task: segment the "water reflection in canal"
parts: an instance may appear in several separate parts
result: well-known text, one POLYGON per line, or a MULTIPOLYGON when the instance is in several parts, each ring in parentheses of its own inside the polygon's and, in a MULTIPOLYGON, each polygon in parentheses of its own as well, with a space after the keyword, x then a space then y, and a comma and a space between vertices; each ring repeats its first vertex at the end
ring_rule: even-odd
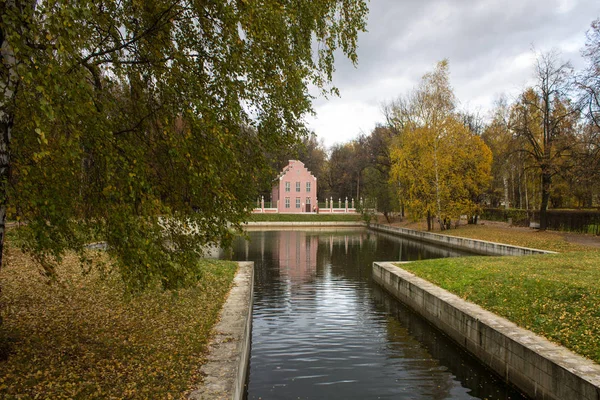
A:
POLYGON ((251 231, 250 242, 239 239, 234 246, 234 259, 255 261, 255 286, 252 343, 247 395, 251 399, 514 399, 523 398, 500 381, 447 339, 380 289, 371 279, 371 265, 372 261, 411 260, 464 255, 458 252, 418 243, 383 234, 357 230, 352 232, 302 231, 251 231))

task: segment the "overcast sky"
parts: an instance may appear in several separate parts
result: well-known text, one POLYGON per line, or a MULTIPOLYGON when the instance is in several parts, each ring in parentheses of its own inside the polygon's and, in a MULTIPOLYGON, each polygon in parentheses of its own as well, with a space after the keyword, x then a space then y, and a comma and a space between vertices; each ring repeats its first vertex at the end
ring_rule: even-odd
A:
POLYGON ((511 100, 531 81, 534 56, 532 48, 540 53, 555 48, 578 69, 585 65, 579 53, 585 42, 585 34, 593 20, 600 17, 600 1, 596 0, 371 0, 369 4, 368 32, 359 35, 358 65, 355 69, 350 62, 340 56, 336 61, 334 83, 340 90, 340 96, 327 99, 317 98, 314 103, 316 116, 307 118, 308 125, 328 147, 335 143, 350 141, 362 132, 369 134, 377 122, 384 122, 380 105, 410 91, 427 71, 432 70, 437 62, 445 58, 449 60, 451 84, 460 102, 460 108, 486 115, 497 97, 504 93, 511 100))

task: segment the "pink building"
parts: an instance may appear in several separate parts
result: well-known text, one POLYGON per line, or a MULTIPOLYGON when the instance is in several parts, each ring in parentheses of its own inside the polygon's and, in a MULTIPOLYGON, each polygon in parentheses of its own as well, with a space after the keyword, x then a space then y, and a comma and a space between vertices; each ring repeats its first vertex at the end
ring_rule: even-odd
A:
POLYGON ((289 162, 275 181, 272 191, 272 207, 277 208, 279 213, 297 213, 312 212, 317 205, 317 179, 307 169, 301 161, 295 160, 289 160, 289 162))

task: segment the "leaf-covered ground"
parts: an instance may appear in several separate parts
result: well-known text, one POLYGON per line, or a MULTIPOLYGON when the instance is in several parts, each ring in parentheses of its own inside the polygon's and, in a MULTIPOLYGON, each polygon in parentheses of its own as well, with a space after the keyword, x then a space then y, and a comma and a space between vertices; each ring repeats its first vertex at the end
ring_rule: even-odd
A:
MULTIPOLYGON (((525 247, 549 250, 559 252, 564 252, 594 250, 600 248, 600 237, 582 234, 551 231, 541 231, 533 229, 520 227, 514 227, 504 223, 492 221, 482 221, 477 225, 469 225, 465 224, 458 227, 440 232, 438 224, 434 224, 434 232, 440 234, 483 240, 508 244, 525 247), (589 244, 595 244, 591 247, 589 244)), ((414 222, 407 218, 402 221, 395 221, 390 225, 423 231, 427 230, 426 222, 422 221, 414 222)), ((386 223, 384 219, 380 218, 379 223, 386 223)))
POLYGON ((404 264, 401 267, 462 297, 512 321, 521 326, 545 337, 599 363, 600 357, 600 249, 552 255, 541 255, 522 257, 477 257, 455 258, 421 261, 404 264))
POLYGON ((179 291, 175 294, 158 290, 151 290, 140 295, 127 297, 122 284, 116 275, 109 275, 103 279, 95 272, 83 275, 76 257, 68 255, 60 267, 58 282, 49 283, 37 270, 32 261, 18 250, 12 249, 5 254, 7 262, 0 272, 2 291, 0 300, 4 305, 4 323, 0 333, 0 347, 9 348, 8 357, 0 360, 0 398, 92 399, 97 398, 159 399, 178 398, 199 382, 198 368, 205 360, 205 352, 211 329, 216 321, 237 267, 233 262, 202 261, 203 278, 196 287, 179 291))
MULTIPOLYGON (((559 252, 567 252, 576 251, 593 250, 593 248, 567 241, 564 233, 552 231, 542 231, 526 228, 511 227, 498 225, 493 226, 487 225, 465 225, 461 226, 457 229, 451 229, 440 233, 454 236, 470 238, 496 242, 525 247, 549 250, 559 252)), ((582 234, 579 236, 587 236, 582 234)), ((571 234, 575 236, 578 234, 571 234)))

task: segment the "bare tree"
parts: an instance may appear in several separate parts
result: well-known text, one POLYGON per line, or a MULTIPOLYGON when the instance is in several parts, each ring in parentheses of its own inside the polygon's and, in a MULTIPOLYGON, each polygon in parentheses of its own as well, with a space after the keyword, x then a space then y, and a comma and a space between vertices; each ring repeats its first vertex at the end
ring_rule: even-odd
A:
POLYGON ((579 109, 570 102, 569 97, 572 87, 572 68, 569 62, 562 62, 557 51, 553 50, 538 55, 535 66, 535 74, 536 82, 535 86, 526 90, 521 96, 514 108, 512 126, 516 134, 525 139, 527 144, 522 150, 527 153, 541 174, 540 229, 545 230, 547 226, 547 211, 553 177, 565 166, 561 163, 571 150, 573 142, 566 139, 572 126, 579 109))
POLYGON ((580 91, 580 104, 586 120, 583 124, 577 156, 578 166, 572 178, 579 183, 580 191, 586 195, 583 204, 591 206, 593 202, 593 194, 600 178, 600 17, 591 23, 591 27, 587 34, 587 40, 582 55, 587 59, 588 65, 577 77, 577 85, 580 91))
POLYGON ((582 102, 585 107, 587 118, 600 130, 600 17, 592 22, 590 30, 587 33, 587 39, 585 47, 581 53, 588 61, 588 66, 578 79, 578 87, 583 91, 582 102))

